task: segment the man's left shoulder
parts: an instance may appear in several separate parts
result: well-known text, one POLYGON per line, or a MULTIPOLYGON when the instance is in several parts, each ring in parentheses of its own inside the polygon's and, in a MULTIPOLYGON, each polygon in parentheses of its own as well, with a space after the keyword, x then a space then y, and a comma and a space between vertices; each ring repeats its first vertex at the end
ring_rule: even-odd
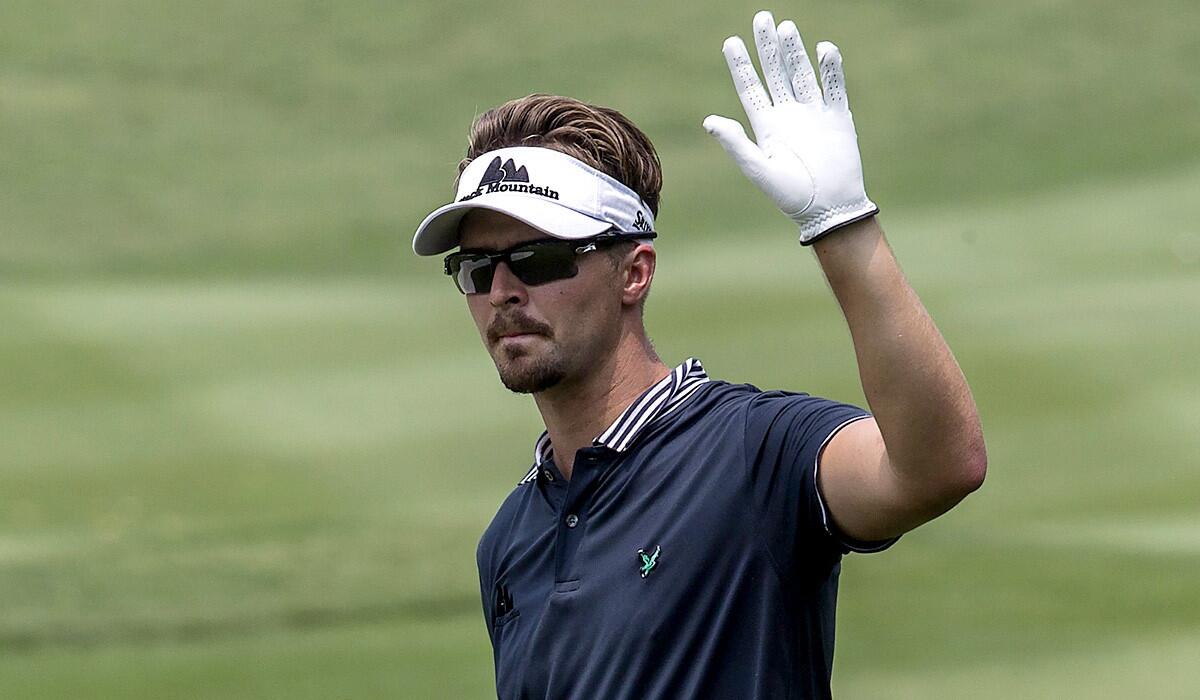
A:
POLYGON ((749 417, 776 414, 780 412, 812 410, 831 410, 840 409, 855 412, 864 412, 860 407, 799 391, 776 389, 765 390, 748 383, 734 383, 714 380, 705 392, 689 405, 690 410, 700 413, 728 411, 748 412, 749 417))

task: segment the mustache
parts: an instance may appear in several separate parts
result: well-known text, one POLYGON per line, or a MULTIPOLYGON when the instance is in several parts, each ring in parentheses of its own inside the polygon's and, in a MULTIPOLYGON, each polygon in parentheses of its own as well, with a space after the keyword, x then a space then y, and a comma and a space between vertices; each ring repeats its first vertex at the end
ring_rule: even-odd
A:
POLYGON ((503 336, 524 333, 529 333, 550 336, 550 327, 521 314, 507 316, 498 316, 492 321, 487 330, 487 335, 489 342, 494 344, 503 336))

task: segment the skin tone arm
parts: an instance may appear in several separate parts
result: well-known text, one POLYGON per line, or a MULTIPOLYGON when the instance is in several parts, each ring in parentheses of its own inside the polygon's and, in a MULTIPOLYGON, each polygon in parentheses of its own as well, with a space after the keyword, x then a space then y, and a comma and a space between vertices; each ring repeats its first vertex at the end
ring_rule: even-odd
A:
POLYGON ((844 533, 859 540, 876 540, 898 535, 942 514, 982 484, 986 469, 986 451, 977 409, 962 371, 927 311, 903 275, 874 216, 818 239, 813 245, 821 267, 843 311, 851 333, 864 392, 874 417, 847 425, 828 443, 820 459, 819 485, 834 520, 844 533))
POLYGON ((849 324, 865 395, 875 417, 848 424, 832 438, 819 459, 818 482, 834 521, 846 535, 861 540, 876 540, 898 535, 944 513, 981 484, 986 470, 986 453, 976 408, 961 370, 926 310, 903 276, 874 214, 878 209, 866 195, 855 126, 849 110, 840 51, 830 42, 817 43, 818 78, 794 22, 776 23, 765 10, 754 17, 754 34, 766 86, 759 80, 742 39, 730 36, 722 47, 736 91, 756 136, 752 143, 739 122, 712 114, 703 123, 743 172, 799 227, 801 242, 812 241, 821 266, 849 324), (838 223, 858 220, 833 231, 838 223))

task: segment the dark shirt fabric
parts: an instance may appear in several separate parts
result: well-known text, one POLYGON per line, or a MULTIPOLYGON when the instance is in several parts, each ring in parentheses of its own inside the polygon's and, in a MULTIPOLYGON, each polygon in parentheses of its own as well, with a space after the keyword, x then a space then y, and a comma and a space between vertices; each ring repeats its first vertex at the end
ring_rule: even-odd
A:
POLYGON ((801 699, 830 697, 837 584, 842 554, 851 551, 880 551, 895 542, 858 543, 837 532, 815 484, 819 453, 839 428, 869 415, 857 407, 811 396, 710 380, 697 360, 690 359, 640 397, 594 444, 578 451, 570 483, 558 472, 546 434, 537 441, 534 466, 502 505, 479 543, 477 558, 486 626, 493 646, 499 699, 801 699))

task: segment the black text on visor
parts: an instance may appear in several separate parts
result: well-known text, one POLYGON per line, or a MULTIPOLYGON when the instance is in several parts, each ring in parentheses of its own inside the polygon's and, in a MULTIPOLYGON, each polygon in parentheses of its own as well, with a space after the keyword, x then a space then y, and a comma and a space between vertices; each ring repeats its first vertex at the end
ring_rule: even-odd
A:
POLYGON ((576 240, 546 239, 523 243, 495 253, 479 252, 458 252, 447 256, 444 261, 444 273, 451 276, 460 291, 465 294, 486 293, 490 291, 497 264, 503 260, 514 275, 525 285, 535 286, 575 276, 579 272, 575 258, 579 255, 628 240, 645 240, 657 237, 654 232, 637 232, 633 234, 608 233, 588 239, 576 240))

